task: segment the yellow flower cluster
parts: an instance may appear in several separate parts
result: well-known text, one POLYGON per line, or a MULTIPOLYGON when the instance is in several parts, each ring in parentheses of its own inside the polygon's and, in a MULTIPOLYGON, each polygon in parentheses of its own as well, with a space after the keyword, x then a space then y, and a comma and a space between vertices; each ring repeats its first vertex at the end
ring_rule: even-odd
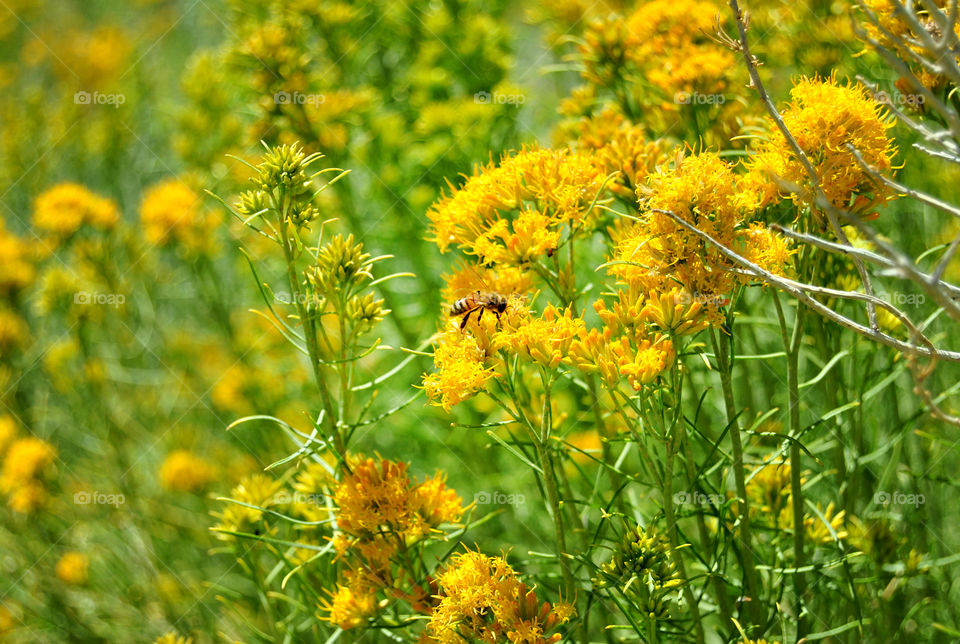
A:
POLYGON ((431 223, 431 238, 444 253, 452 244, 458 245, 466 254, 476 256, 481 263, 514 266, 523 265, 553 251, 557 247, 564 226, 579 226, 587 223, 590 206, 599 195, 605 176, 590 155, 564 149, 558 150, 530 147, 476 170, 459 189, 440 199, 427 213, 431 223))
POLYGON ((4 222, 0 220, 0 266, 3 266, 3 270, 0 274, 0 295, 8 295, 16 292, 32 284, 36 273, 33 260, 34 250, 30 244, 7 230, 4 222))
POLYGON ((481 347, 474 335, 462 332, 457 321, 451 321, 447 330, 440 335, 434 350, 435 372, 423 376, 422 386, 432 401, 448 411, 455 405, 471 397, 484 389, 489 381, 498 376, 493 367, 487 365, 487 354, 481 347))
POLYGON ((503 267, 491 268, 479 265, 462 264, 458 270, 443 276, 445 286, 441 293, 444 302, 451 305, 459 299, 474 294, 478 291, 488 291, 498 293, 507 297, 514 296, 522 296, 532 291, 533 287, 533 279, 529 272, 519 267, 503 267))
POLYGON ((518 324, 507 324, 493 336, 493 347, 498 350, 503 349, 531 360, 545 368, 556 368, 568 355, 573 340, 585 333, 585 325, 581 317, 574 317, 570 308, 560 312, 552 305, 548 305, 541 316, 536 317, 527 313, 520 320, 518 324))
POLYGON ((140 209, 140 217, 146 239, 152 244, 163 246, 174 243, 178 245, 190 254, 210 254, 215 249, 213 232, 220 222, 219 216, 212 212, 201 210, 201 197, 191 188, 180 179, 167 179, 153 186, 146 191, 140 209))
POLYGON ((786 241, 756 222, 745 229, 745 212, 751 204, 740 189, 740 177, 715 153, 704 152, 693 156, 679 156, 673 167, 660 169, 639 192, 642 220, 622 233, 609 272, 640 294, 669 292, 675 286, 681 286, 709 319, 718 320, 719 308, 738 281, 732 270, 734 264, 723 256, 715 244, 708 243, 669 216, 668 212, 698 228, 720 244, 747 256, 772 272, 783 274, 791 253, 786 241))
POLYGON ((479 552, 468 551, 454 556, 437 578, 440 591, 440 600, 433 612, 427 626, 427 640, 450 644, 458 644, 468 641, 521 644, 547 644, 560 641, 562 637, 559 633, 549 634, 559 625, 567 622, 573 614, 573 607, 565 603, 551 604, 539 601, 534 590, 527 587, 503 557, 491 557, 479 552))
MULTIPOLYGON (((881 105, 871 98, 861 85, 841 85, 835 77, 825 78, 802 78, 791 90, 792 101, 782 114, 784 122, 814 167, 825 195, 832 205, 839 208, 848 208, 859 214, 869 214, 869 210, 893 197, 892 191, 871 178, 857 161, 849 145, 859 151, 867 165, 881 173, 891 171, 896 148, 887 131, 894 125, 881 105)), ((745 190, 754 193, 758 204, 763 207, 790 197, 797 203, 809 202, 811 182, 800 161, 793 153, 782 132, 771 123, 768 137, 746 164, 749 170, 743 185, 745 190), (777 180, 800 187, 801 193, 788 193, 777 180)))
POLYGON ((16 513, 30 513, 44 503, 47 495, 43 482, 44 470, 56 459, 56 453, 53 447, 43 440, 33 437, 29 437, 12 440, 16 432, 16 422, 9 416, 2 416, 0 420, 0 454, 5 453, 2 471, 0 475, 0 493, 8 494, 8 504, 16 513))
POLYGON ((399 537, 406 545, 421 540, 440 524, 457 522, 463 511, 461 499, 454 490, 446 488, 442 475, 427 478, 421 484, 407 474, 407 463, 368 458, 354 464, 350 473, 344 476, 334 493, 334 501, 337 508, 337 525, 352 544, 375 541, 385 548, 395 547, 392 539, 399 537), (391 536, 391 541, 384 540, 384 536, 391 536))
POLYGON ((161 466, 159 474, 161 482, 167 489, 185 492, 195 492, 201 490, 209 484, 214 475, 214 469, 208 462, 187 450, 175 450, 169 454, 161 466))
POLYGON ((625 78, 643 78, 660 93, 655 101, 671 111, 684 102, 675 100, 678 93, 689 97, 693 92, 716 95, 727 89, 729 73, 737 66, 734 54, 713 41, 708 35, 716 31, 716 17, 724 12, 721 4, 710 0, 655 0, 642 3, 629 17, 613 14, 588 24, 580 50, 584 80, 598 87, 613 87, 625 78))
POLYGON ((709 94, 722 92, 727 86, 727 76, 735 67, 737 61, 733 53, 712 40, 708 35, 715 32, 718 15, 722 15, 724 7, 721 3, 708 0, 655 0, 643 3, 626 21, 628 35, 624 45, 626 54, 644 73, 644 77, 672 98, 676 92, 701 92, 709 94))
POLYGON ((193 638, 181 636, 175 632, 171 631, 157 638, 153 644, 193 644, 193 638))
POLYGON ((333 540, 337 550, 348 566, 330 597, 319 606, 327 614, 322 618, 344 629, 359 627, 374 613, 378 604, 377 593, 389 591, 390 595, 407 599, 415 610, 425 611, 429 595, 420 585, 414 585, 407 594, 399 590, 399 583, 405 573, 393 570, 392 559, 400 552, 436 533, 439 526, 458 522, 463 513, 462 501, 455 491, 447 488, 442 474, 427 478, 421 483, 409 477, 406 463, 355 457, 350 459, 351 469, 336 486, 333 496, 339 533, 333 540))
MULTIPOLYGON (((772 462, 754 469, 749 475, 746 491, 751 503, 750 509, 755 521, 762 525, 768 525, 791 532, 794 528, 791 487, 791 467, 789 463, 781 462, 772 462)), ((823 509, 818 502, 817 507, 830 525, 829 529, 818 516, 804 515, 803 527, 807 539, 816 544, 827 544, 835 542, 831 530, 836 533, 838 539, 844 539, 848 536, 845 527, 845 511, 836 512, 835 505, 832 501, 823 509)))
POLYGON ((97 195, 80 184, 72 183, 61 183, 40 194, 34 201, 32 222, 36 230, 52 235, 54 243, 64 240, 74 234, 84 225, 104 230, 113 228, 119 220, 120 213, 114 201, 97 195))
POLYGON ((6 359, 9 354, 22 347, 26 344, 30 336, 29 329, 26 321, 15 312, 4 307, 0 306, 0 359, 6 359))
POLYGON ((637 326, 633 318, 629 319, 629 327, 625 326, 617 313, 629 310, 617 308, 613 311, 607 309, 604 301, 598 300, 593 306, 605 324, 603 330, 593 329, 581 331, 576 339, 571 342, 568 356, 565 362, 588 374, 598 374, 609 388, 614 388, 623 377, 635 391, 640 391, 642 387, 655 381, 660 374, 672 366, 675 356, 674 342, 664 335, 642 325, 637 326))
POLYGON ((656 167, 666 161, 666 142, 662 139, 648 140, 643 126, 631 122, 611 108, 607 108, 598 114, 580 119, 573 127, 577 148, 592 154, 604 174, 618 173, 616 179, 608 187, 621 197, 631 198, 638 186, 643 184, 648 176, 653 173, 656 167))
POLYGON ((89 564, 89 559, 85 554, 77 552, 71 551, 65 553, 58 561, 55 568, 56 575, 58 579, 66 584, 77 586, 85 584, 88 578, 89 564))
POLYGON ((220 519, 219 523, 214 527, 218 538, 225 541, 232 541, 236 539, 234 532, 247 533, 257 529, 264 514, 260 508, 269 508, 277 504, 279 491, 282 487, 282 483, 262 474, 253 474, 242 479, 231 492, 230 498, 244 504, 230 503, 226 505, 223 511, 214 515, 220 519))

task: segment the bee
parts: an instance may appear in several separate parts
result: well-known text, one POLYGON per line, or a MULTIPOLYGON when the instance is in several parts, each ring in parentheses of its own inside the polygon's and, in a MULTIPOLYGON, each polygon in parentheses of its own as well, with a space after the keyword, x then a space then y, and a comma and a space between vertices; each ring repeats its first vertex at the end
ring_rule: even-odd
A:
POLYGON ((477 290, 469 295, 456 301, 450 308, 449 315, 453 317, 463 316, 460 326, 460 330, 464 329, 471 314, 479 310, 477 321, 481 320, 484 310, 492 311, 496 316, 499 324, 501 314, 507 309, 508 301, 506 297, 497 293, 477 290))

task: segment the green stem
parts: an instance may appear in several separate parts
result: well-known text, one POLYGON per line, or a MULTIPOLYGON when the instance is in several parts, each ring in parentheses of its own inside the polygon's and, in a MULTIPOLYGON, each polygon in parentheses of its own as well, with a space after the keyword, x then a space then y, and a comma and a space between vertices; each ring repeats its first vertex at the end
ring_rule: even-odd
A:
POLYGON ((674 442, 677 438, 672 429, 665 442, 665 471, 663 481, 663 505, 671 548, 674 552, 679 572, 684 581, 683 587, 683 593, 690 610, 690 615, 695 625, 696 639, 699 644, 705 643, 703 627, 700 617, 699 608, 690 586, 687 582, 688 578, 686 571, 683 552, 679 550, 680 546, 677 531, 673 494, 673 464, 675 453, 675 447, 674 442))
POLYGON ((733 469, 738 500, 738 515, 739 529, 735 532, 741 554, 744 575, 749 596, 748 609, 754 625, 762 626, 762 607, 759 601, 759 589, 752 547, 750 509, 746 489, 741 431, 736 408, 731 377, 732 364, 729 358, 729 347, 727 341, 718 341, 712 328, 709 335, 716 356, 727 417, 727 421, 729 425, 733 458, 733 469))
POLYGON ((806 630, 804 604, 806 589, 806 578, 800 570, 805 565, 804 540, 804 509, 802 485, 802 468, 800 443, 799 388, 799 353, 802 336, 802 307, 797 308, 792 335, 789 336, 785 315, 777 293, 773 290, 773 299, 779 320, 781 336, 786 354, 789 420, 789 431, 791 438, 789 452, 791 471, 791 493, 793 525, 794 566, 798 570, 794 576, 794 587, 798 603, 797 612, 797 640, 803 639, 806 630))
POLYGON ((567 558, 567 549, 560 501, 549 443, 552 427, 551 402, 551 384, 548 376, 542 371, 541 375, 544 387, 544 401, 541 422, 540 434, 534 437, 543 474, 544 485, 554 524, 557 553, 564 581, 565 591, 571 598, 575 589, 567 558))
POLYGON ((288 204, 284 195, 281 191, 278 207, 280 238, 287 266, 288 279, 303 330, 313 374, 321 395, 323 405, 326 412, 325 417, 338 455, 345 468, 349 469, 346 459, 346 449, 340 429, 337 410, 320 368, 321 360, 316 338, 315 323, 307 314, 302 286, 297 274, 295 259, 287 229, 287 213, 288 204))

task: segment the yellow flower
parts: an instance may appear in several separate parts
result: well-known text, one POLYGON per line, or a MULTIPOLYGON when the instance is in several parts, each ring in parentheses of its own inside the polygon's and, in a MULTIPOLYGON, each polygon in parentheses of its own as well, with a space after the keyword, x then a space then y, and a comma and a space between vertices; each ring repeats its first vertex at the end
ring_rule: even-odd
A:
POLYGON ((533 287, 532 277, 529 272, 520 267, 502 267, 492 268, 479 265, 471 265, 463 263, 454 273, 442 276, 445 283, 442 293, 443 301, 450 305, 459 299, 477 292, 494 292, 507 297, 529 293, 533 287))
POLYGON ((88 578, 89 563, 89 558, 84 554, 77 552, 71 551, 65 553, 59 560, 56 565, 56 576, 63 582, 69 585, 81 585, 85 584, 88 578))
POLYGON ((177 450, 170 453, 161 466, 159 475, 162 483, 167 489, 186 492, 193 492, 203 489, 212 479, 214 475, 213 467, 208 463, 187 450, 177 450))
POLYGON ((573 316, 571 308, 561 313, 551 303, 540 317, 524 316, 516 325, 508 324, 494 336, 493 344, 496 349, 503 349, 526 357, 548 368, 555 368, 568 355, 572 342, 586 329, 582 318, 573 316))
MULTIPOLYGON (((784 122, 812 164, 819 178, 819 184, 830 203, 839 208, 848 208, 860 214, 868 214, 869 209, 894 197, 890 189, 875 181, 861 168, 849 146, 859 151, 867 165, 881 173, 890 172, 896 147, 887 133, 894 123, 882 106, 870 97, 861 85, 841 85, 834 76, 826 79, 802 78, 791 90, 791 102, 782 114, 784 122)), ((801 194, 788 194, 797 203, 809 200, 810 181, 799 159, 795 157, 782 133, 771 124, 767 141, 762 144, 747 164, 749 171, 744 183, 745 188, 753 192, 760 207, 782 200, 786 195, 777 183, 777 178, 800 187, 801 194)))
POLYGON ((17 428, 17 424, 14 418, 8 414, 0 415, 0 454, 2 454, 8 445, 9 445, 16 434, 17 428))
POLYGON ((715 31, 717 18, 723 8, 721 4, 705 0, 654 0, 642 4, 626 21, 627 36, 624 43, 625 55, 646 72, 646 79, 672 99, 676 92, 721 93, 726 87, 728 73, 734 69, 737 62, 733 53, 712 41, 709 35, 715 31))
POLYGON ((190 253, 210 253, 215 247, 213 240, 213 231, 220 223, 219 218, 215 213, 201 210, 201 197, 183 181, 175 178, 162 181, 147 190, 140 208, 140 217, 146 239, 153 244, 163 246, 173 243, 179 244, 190 253))
POLYGON ((6 230, 4 224, 0 220, 0 266, 3 266, 3 270, 0 274, 0 295, 18 291, 28 286, 33 282, 35 275, 35 268, 32 260, 33 250, 29 243, 6 230))
POLYGON ((407 472, 407 464, 368 458, 355 464, 349 474, 345 475, 334 493, 334 502, 338 509, 337 522, 339 529, 352 536, 365 540, 386 531, 395 533, 406 541, 413 541, 427 535, 438 524, 458 521, 463 511, 460 497, 452 490, 447 489, 442 476, 429 477, 421 484, 411 480, 407 472))
POLYGON ((508 642, 516 644, 546 644, 561 641, 562 634, 547 635, 550 631, 569 620, 573 614, 573 607, 562 602, 557 604, 541 603, 533 590, 527 587, 503 557, 490 557, 479 552, 468 551, 453 556, 436 579, 440 588, 439 603, 433 611, 427 626, 427 640, 450 644, 459 644, 466 641, 480 641, 493 643, 508 642))
POLYGON ((13 630, 19 622, 19 621, 7 606, 3 605, 0 605, 0 636, 13 630))
POLYGON ((375 612, 377 608, 376 589, 364 575, 357 573, 351 573, 348 577, 348 584, 338 584, 330 599, 321 603, 321 609, 329 614, 321 617, 342 629, 347 630, 363 625, 375 612))
POLYGON ((591 463, 595 459, 600 459, 603 445, 600 433, 596 430, 592 429, 584 431, 572 433, 565 438, 567 443, 572 449, 569 450, 570 456, 573 461, 582 465, 591 463))
POLYGON ((567 359, 567 363, 588 374, 599 374, 607 386, 611 388, 615 387, 620 379, 617 358, 612 349, 613 330, 606 326, 602 331, 597 329, 584 330, 571 343, 567 359))
POLYGON ((683 321, 694 322, 686 327, 688 333, 698 330, 700 314, 712 321, 720 321, 720 308, 736 282, 728 269, 733 267, 713 243, 707 243, 665 213, 670 212, 678 218, 692 224, 727 248, 738 249, 738 227, 742 225, 745 203, 732 168, 715 153, 704 152, 694 156, 678 156, 673 168, 663 168, 639 190, 642 219, 630 228, 617 232, 618 244, 608 271, 628 287, 632 307, 650 293, 665 293, 680 285, 687 295, 681 295, 680 308, 670 312, 664 308, 665 300, 653 304, 662 310, 647 309, 646 313, 666 324, 683 321), (691 316, 686 320, 675 320, 677 313, 691 316), (689 302, 694 307, 684 309, 689 302))
POLYGON ((23 514, 29 514, 43 505, 46 501, 48 496, 45 488, 41 483, 34 481, 28 481, 14 487, 9 495, 8 504, 11 509, 15 512, 23 514))
POLYGON ((96 195, 80 184, 72 183, 61 183, 49 189, 35 199, 33 211, 33 224, 36 229, 49 233, 55 238, 64 239, 75 233, 85 224, 101 229, 112 229, 120 219, 120 213, 114 201, 96 195))
POLYGON ((33 436, 16 440, 8 450, 3 463, 3 469, 0 475, 0 491, 9 492, 40 477, 44 468, 51 464, 56 457, 55 449, 48 443, 33 436))
POLYGON ((4 308, 0 308, 0 358, 5 358, 8 354, 25 345, 29 338, 29 329, 25 320, 13 311, 4 308))
POLYGON ((226 541, 232 541, 237 537, 227 532, 249 532, 256 528, 264 513, 259 508, 268 508, 276 504, 281 482, 272 479, 262 474, 253 474, 242 479, 239 483, 231 492, 231 498, 247 505, 241 505, 228 502, 221 513, 215 514, 221 521, 213 528, 218 531, 217 538, 226 541))
POLYGON ((448 411, 455 405, 470 398, 478 392, 483 390, 491 379, 498 376, 493 369, 485 365, 485 354, 473 335, 460 330, 458 321, 451 321, 450 327, 440 337, 434 351, 435 373, 424 374, 422 384, 432 403, 448 411))
POLYGON ((645 385, 652 383, 662 372, 671 367, 676 356, 672 341, 663 337, 652 340, 648 339, 641 340, 635 347, 626 337, 622 337, 618 344, 614 344, 612 349, 617 358, 619 373, 626 378, 633 389, 638 391, 645 385))
POLYGON ((431 478, 429 477, 413 490, 413 504, 419 508, 419 513, 426 521, 428 525, 435 526, 448 523, 456 523, 463 514, 462 500, 455 490, 446 487, 445 475, 439 474, 431 478))
POLYGON ((605 175, 615 172, 619 173, 615 183, 610 185, 611 190, 623 197, 630 197, 634 192, 658 166, 666 161, 666 143, 662 140, 648 141, 643 126, 632 123, 620 114, 608 108, 597 115, 582 119, 578 122, 576 144, 578 148, 592 153, 593 157, 605 175))
POLYGON ((155 639, 154 644, 193 644, 192 638, 180 636, 175 631, 171 631, 155 639))
POLYGON ((557 150, 533 147, 503 157, 499 164, 491 163, 475 171, 458 190, 436 202, 427 213, 431 223, 431 238, 444 253, 454 243, 466 253, 475 256, 483 263, 504 263, 516 265, 539 257, 555 249, 563 226, 577 226, 587 223, 590 206, 598 196, 605 177, 590 155, 565 149, 557 150))
POLYGON ((784 276, 790 267, 791 257, 798 251, 790 247, 790 241, 785 237, 767 228, 762 223, 752 223, 747 230, 738 231, 738 237, 742 240, 744 257, 760 267, 776 275, 784 276))

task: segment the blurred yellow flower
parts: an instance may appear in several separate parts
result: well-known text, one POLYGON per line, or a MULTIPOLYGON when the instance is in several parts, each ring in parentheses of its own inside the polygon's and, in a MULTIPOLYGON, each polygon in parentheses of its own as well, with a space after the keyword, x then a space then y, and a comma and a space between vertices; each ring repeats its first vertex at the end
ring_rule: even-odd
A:
POLYGON ((170 631, 156 639, 153 644, 193 644, 193 638, 181 636, 174 631, 170 631))
POLYGON ((33 260, 34 250, 31 244, 6 230, 4 222, 0 219, 0 266, 3 266, 3 270, 0 274, 0 295, 18 291, 28 286, 34 281, 35 271, 33 260))
POLYGON ((40 476, 44 468, 52 463, 56 457, 55 451, 49 443, 34 437, 20 438, 12 443, 4 458, 2 473, 0 477, 0 492, 10 492, 22 485, 29 483, 40 476))
POLYGON ((89 569, 89 559, 86 554, 70 551, 62 555, 56 565, 56 574, 59 580, 69 585, 82 585, 87 582, 89 569))
POLYGON ((33 210, 33 225, 37 230, 48 233, 58 240, 65 239, 79 230, 84 224, 101 229, 112 229, 120 219, 120 213, 115 202, 97 195, 80 184, 72 183, 63 183, 50 188, 35 199, 33 210))
POLYGON ((20 315, 13 311, 0 307, 0 359, 6 358, 8 354, 25 345, 30 337, 29 330, 27 323, 20 315))
POLYGON ((347 576, 348 584, 338 584, 329 600, 321 602, 320 608, 329 614, 320 617, 345 630, 358 627, 365 623, 367 619, 375 613, 377 604, 376 595, 376 588, 365 575, 353 572, 347 576))
POLYGON ((140 209, 140 217, 146 239, 153 244, 164 246, 171 243, 176 243, 189 253, 208 254, 215 249, 213 230, 221 223, 217 213, 202 210, 202 199, 196 192, 180 179, 172 178, 157 183, 146 191, 140 209))
POLYGON ((162 484, 168 489, 185 492, 195 492, 204 488, 212 479, 214 475, 214 469, 209 463, 187 450, 175 450, 169 454, 161 466, 159 474, 162 484))

